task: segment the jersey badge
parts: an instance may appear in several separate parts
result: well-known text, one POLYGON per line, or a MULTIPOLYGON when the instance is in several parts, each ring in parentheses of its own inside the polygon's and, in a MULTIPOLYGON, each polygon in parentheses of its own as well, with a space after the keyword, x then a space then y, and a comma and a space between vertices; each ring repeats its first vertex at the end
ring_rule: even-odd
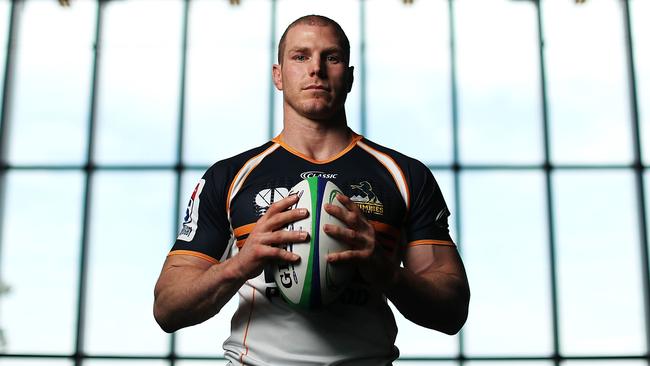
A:
POLYGON ((357 184, 353 184, 350 186, 354 194, 350 199, 366 214, 383 215, 384 209, 382 202, 378 198, 371 185, 368 181, 364 181, 357 184))
POLYGON ((277 188, 264 189, 257 193, 255 197, 255 206, 258 216, 264 215, 270 206, 271 204, 284 198, 288 196, 289 190, 288 188, 280 187, 275 187, 277 188))
POLYGON ((182 227, 177 239, 189 242, 193 240, 195 234, 198 227, 200 196, 200 195, 205 184, 205 179, 201 179, 196 186, 192 194, 185 212, 182 227))

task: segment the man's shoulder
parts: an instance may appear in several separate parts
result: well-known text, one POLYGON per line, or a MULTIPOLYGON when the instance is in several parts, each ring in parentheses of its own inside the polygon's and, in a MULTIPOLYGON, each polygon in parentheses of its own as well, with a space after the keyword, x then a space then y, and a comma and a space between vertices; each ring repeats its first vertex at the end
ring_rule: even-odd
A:
POLYGON ((236 155, 220 160, 213 164, 208 170, 208 172, 223 174, 231 173, 234 174, 247 163, 268 151, 276 144, 273 141, 269 141, 263 144, 245 151, 236 155))
POLYGON ((428 169, 425 164, 424 164, 419 160, 410 156, 408 156, 396 150, 377 143, 370 140, 365 137, 363 137, 359 142, 369 148, 371 154, 373 151, 388 157, 394 161, 402 170, 423 169, 428 169))

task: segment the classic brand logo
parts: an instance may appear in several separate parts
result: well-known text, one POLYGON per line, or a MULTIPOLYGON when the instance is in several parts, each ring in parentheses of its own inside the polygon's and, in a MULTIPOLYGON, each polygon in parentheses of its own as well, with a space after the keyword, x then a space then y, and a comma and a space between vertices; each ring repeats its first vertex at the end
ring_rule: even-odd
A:
POLYGON ((371 185, 368 181, 364 181, 357 184, 353 184, 350 186, 356 194, 349 198, 365 213, 368 214, 383 215, 384 209, 382 202, 378 198, 373 189, 371 185))
POLYGON ((338 175, 338 173, 327 173, 319 171, 308 171, 300 174, 300 179, 305 179, 313 177, 318 177, 326 179, 336 179, 338 175))

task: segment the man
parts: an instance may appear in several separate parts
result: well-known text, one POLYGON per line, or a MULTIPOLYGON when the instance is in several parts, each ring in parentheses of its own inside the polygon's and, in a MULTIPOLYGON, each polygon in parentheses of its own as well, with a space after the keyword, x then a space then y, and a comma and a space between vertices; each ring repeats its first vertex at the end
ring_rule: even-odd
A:
POLYGON ((448 231, 447 218, 449 214, 439 189, 429 170, 419 162, 373 143, 354 133, 347 126, 344 103, 353 83, 353 68, 349 66, 349 41, 340 26, 329 18, 313 15, 300 18, 289 26, 280 40, 278 62, 272 69, 273 83, 283 92, 284 129, 278 137, 259 147, 215 164, 205 174, 193 192, 181 232, 164 264, 155 291, 154 316, 167 333, 205 321, 214 315, 238 292, 240 296, 239 307, 232 320, 232 334, 224 344, 225 356, 233 365, 389 365, 399 355, 394 343, 397 331, 393 315, 386 302, 387 297, 406 318, 420 325, 450 334, 457 333, 466 320, 469 297, 469 289, 463 265, 448 231), (324 232, 349 244, 350 250, 329 255, 328 262, 356 265, 358 275, 338 300, 327 308, 310 311, 296 310, 282 301, 270 271, 263 270, 272 263, 300 261, 296 255, 280 248, 280 244, 308 242, 307 232, 282 230, 288 225, 311 214, 304 209, 287 209, 297 201, 295 195, 286 197, 288 189, 305 177, 315 175, 328 178, 346 193, 337 196, 345 209, 329 204, 325 210, 343 221, 348 228, 325 225, 324 232))

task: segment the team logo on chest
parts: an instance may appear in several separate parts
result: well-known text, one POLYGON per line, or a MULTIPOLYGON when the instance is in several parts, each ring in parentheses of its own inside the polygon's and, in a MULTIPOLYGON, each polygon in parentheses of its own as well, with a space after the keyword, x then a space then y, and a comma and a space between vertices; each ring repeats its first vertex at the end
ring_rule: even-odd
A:
POLYGON ((350 184, 353 194, 350 198, 364 213, 368 214, 383 215, 384 211, 383 203, 379 199, 372 186, 368 181, 363 181, 358 184, 350 184))
POLYGON ((264 215, 270 206, 271 204, 284 198, 288 196, 289 190, 288 188, 280 187, 275 187, 277 188, 264 189, 257 193, 255 197, 255 207, 258 217, 264 215))

